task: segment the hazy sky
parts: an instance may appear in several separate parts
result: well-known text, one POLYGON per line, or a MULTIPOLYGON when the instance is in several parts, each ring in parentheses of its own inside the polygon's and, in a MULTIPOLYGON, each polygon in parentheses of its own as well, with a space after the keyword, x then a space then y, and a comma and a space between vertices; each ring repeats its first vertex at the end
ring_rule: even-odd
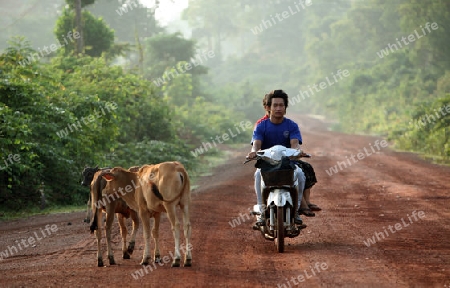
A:
MULTIPOLYGON (((156 13, 155 17, 160 23, 160 24, 164 25, 171 21, 171 20, 179 18, 180 12, 188 6, 188 0, 160 0, 160 4, 158 8, 155 13, 156 13)), ((151 7, 155 5, 155 0, 141 0, 141 3, 148 7, 151 7)))

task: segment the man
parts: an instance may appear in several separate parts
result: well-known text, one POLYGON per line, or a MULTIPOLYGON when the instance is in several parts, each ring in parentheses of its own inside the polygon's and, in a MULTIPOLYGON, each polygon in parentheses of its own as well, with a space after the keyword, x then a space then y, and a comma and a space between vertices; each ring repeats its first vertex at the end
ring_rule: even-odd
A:
MULTIPOLYGON (((253 133, 251 152, 246 156, 250 159, 255 158, 258 150, 270 148, 275 145, 282 145, 288 148, 299 149, 302 142, 302 138, 297 124, 293 121, 284 117, 288 103, 288 95, 282 90, 272 90, 267 96, 266 100, 267 106, 266 110, 269 118, 264 120, 257 124, 253 133)), ((300 207, 300 205, 305 185, 305 175, 301 169, 297 166, 295 172, 298 183, 297 187, 298 193, 298 203, 294 203, 296 207, 300 207)), ((255 189, 257 196, 257 202, 262 212, 261 178, 260 168, 255 171, 255 189)), ((303 226, 299 228, 305 228, 296 208, 295 217, 295 223, 303 226)), ((262 214, 262 216, 256 225, 264 224, 265 220, 262 214)))
POLYGON ((313 167, 308 163, 297 159, 296 163, 302 170, 305 174, 306 179, 305 183, 305 187, 301 204, 299 211, 299 214, 302 214, 308 217, 314 217, 315 213, 311 211, 321 211, 322 209, 317 205, 310 202, 310 193, 312 187, 317 181, 313 167))
MULTIPOLYGON (((301 168, 304 173, 306 178, 304 191, 303 196, 299 210, 299 214, 302 214, 308 217, 314 217, 315 215, 314 211, 321 211, 322 209, 318 206, 310 202, 310 193, 312 187, 317 181, 313 167, 309 163, 299 160, 295 163, 301 168)), ((263 107, 266 112, 264 116, 259 119, 255 124, 255 129, 258 124, 267 119, 269 119, 270 109, 271 108, 267 105, 267 101, 269 94, 265 94, 262 103, 263 103, 263 107)))
MULTIPOLYGON (((256 126, 264 120, 269 119, 269 111, 270 107, 267 106, 267 99, 269 95, 270 94, 265 94, 264 98, 263 99, 263 107, 265 110, 265 115, 258 120, 257 121, 255 124, 254 128, 255 130, 256 126)), ((253 141, 252 142, 253 144, 253 141)))

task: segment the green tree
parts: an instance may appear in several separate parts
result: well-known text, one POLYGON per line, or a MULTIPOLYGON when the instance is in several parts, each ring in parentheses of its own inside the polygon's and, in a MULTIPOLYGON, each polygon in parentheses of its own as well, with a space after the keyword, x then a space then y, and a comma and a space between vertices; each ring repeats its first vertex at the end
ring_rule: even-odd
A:
POLYGON ((398 10, 401 21, 401 27, 404 33, 413 34, 415 30, 420 35, 425 35, 414 42, 414 51, 411 55, 417 64, 423 67, 431 68, 436 67, 442 72, 446 70, 450 67, 450 56, 448 52, 448 48, 450 44, 450 35, 445 31, 450 24, 450 2, 445 0, 429 1, 423 1, 414 0, 410 1, 405 1, 400 5, 398 10), (436 23, 436 29, 426 24, 436 23))
MULTIPOLYGON (((94 17, 89 11, 83 10, 82 14, 83 30, 83 40, 86 54, 93 57, 99 57, 104 52, 108 52, 113 47, 114 41, 114 31, 106 25, 103 19, 94 17)), ((73 34, 75 39, 81 35, 76 33, 75 16, 75 11, 68 9, 64 9, 62 14, 58 20, 55 29, 55 35, 59 41, 63 46, 64 55, 72 54, 75 50, 76 46, 76 42, 69 39, 70 35, 73 34)))
POLYGON ((102 0, 97 0, 94 4, 85 8, 93 14, 99 16, 113 29, 118 42, 136 43, 136 36, 142 39, 147 39, 165 31, 159 25, 155 18, 155 11, 158 6, 157 0, 154 7, 146 8, 139 0, 134 1, 118 0, 120 1, 102 0))

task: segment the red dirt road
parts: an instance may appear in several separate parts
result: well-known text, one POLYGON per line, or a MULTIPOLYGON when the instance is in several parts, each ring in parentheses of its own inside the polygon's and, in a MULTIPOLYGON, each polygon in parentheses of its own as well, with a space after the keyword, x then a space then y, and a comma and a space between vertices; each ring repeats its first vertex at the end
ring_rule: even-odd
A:
MULTIPOLYGON (((280 254, 276 252, 274 243, 263 239, 259 232, 251 229, 254 220, 246 215, 256 201, 253 189, 253 164, 241 165, 250 147, 246 145, 236 151, 228 162, 214 170, 212 176, 202 178, 199 188, 192 190, 192 227, 193 267, 170 268, 170 263, 162 266, 156 263, 156 269, 138 278, 135 273, 142 268, 139 264, 143 252, 142 226, 139 230, 135 250, 131 260, 121 260, 119 225, 114 224, 113 236, 116 265, 110 266, 104 253, 105 267, 97 268, 95 237, 88 232, 88 225, 82 222, 84 214, 80 212, 39 216, 0 223, 0 253, 10 252, 0 263, 0 287, 293 287, 301 285, 311 287, 450 287, 450 180, 450 168, 427 163, 408 153, 392 152, 389 147, 378 149, 374 147, 377 137, 359 136, 328 132, 320 121, 304 117, 293 117, 299 123, 304 139, 304 149, 314 156, 309 161, 315 169, 319 181, 312 191, 312 200, 324 209, 313 218, 302 217, 308 226, 298 238, 286 239, 285 253, 280 254), (330 175, 326 171, 342 160, 352 164, 330 175), (31 237, 36 243, 25 248, 20 242, 31 237), (360 152, 360 158, 350 158, 360 152), (238 218, 242 224, 236 226, 238 218)), ((173 248, 173 240, 168 219, 163 217, 161 227, 161 254, 168 257, 173 248)))

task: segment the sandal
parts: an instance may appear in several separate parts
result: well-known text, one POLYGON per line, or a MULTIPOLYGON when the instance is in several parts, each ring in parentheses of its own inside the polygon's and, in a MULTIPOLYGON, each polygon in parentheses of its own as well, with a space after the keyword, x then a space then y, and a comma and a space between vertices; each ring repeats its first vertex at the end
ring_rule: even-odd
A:
POLYGON ((322 209, 318 206, 315 204, 311 204, 313 203, 309 204, 308 203, 308 207, 309 207, 311 211, 321 211, 322 209))
POLYGON ((312 209, 306 208, 299 208, 298 213, 302 215, 305 215, 307 217, 315 217, 315 213, 310 210, 312 209))

